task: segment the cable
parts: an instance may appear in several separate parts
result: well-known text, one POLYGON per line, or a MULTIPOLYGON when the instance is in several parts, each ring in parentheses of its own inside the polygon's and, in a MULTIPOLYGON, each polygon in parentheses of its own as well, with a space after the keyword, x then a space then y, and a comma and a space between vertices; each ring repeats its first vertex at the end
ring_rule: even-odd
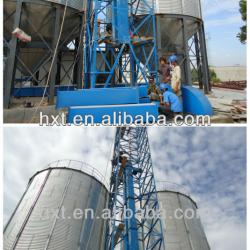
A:
MULTIPOLYGON (((70 78, 70 84, 71 82, 73 86, 73 74, 75 65, 78 59, 79 52, 80 50, 80 46, 78 46, 77 52, 75 57, 71 73, 70 78)), ((81 37, 83 36, 83 32, 87 25, 86 14, 85 17, 84 22, 81 29, 80 36, 81 37)), ((84 13, 87 13, 87 3, 85 6, 84 13)), ((94 17, 93 16, 93 13, 92 13, 90 18, 94 17)), ((82 81, 81 86, 83 86, 83 82, 82 81)), ((69 90, 69 85, 68 88, 69 90)))
POLYGON ((50 67, 46 84, 44 90, 43 95, 39 104, 36 108, 34 112, 30 121, 30 123, 32 123, 35 116, 44 99, 49 82, 51 73, 55 58, 56 57, 58 48, 62 33, 65 19, 67 9, 69 0, 66 0, 65 4, 63 17, 60 29, 60 31, 54 52, 52 59, 52 61, 50 67))
MULTIPOLYGON (((65 4, 64 14, 63 19, 61 26, 60 34, 58 39, 56 49, 55 49, 51 65, 47 81, 47 83, 46 83, 42 98, 33 115, 30 121, 31 124, 33 120, 38 110, 38 109, 41 105, 44 99, 46 92, 47 87, 48 85, 51 72, 53 63, 54 63, 55 57, 59 44, 60 38, 61 36, 64 23, 65 16, 67 7, 68 7, 68 0, 67 0, 65 4)), ((75 65, 78 59, 79 52, 80 50, 80 46, 78 46, 77 52, 75 57, 71 73, 70 78, 70 83, 74 84, 73 83, 73 74, 75 65)), ((81 37, 83 34, 84 28, 85 28, 87 24, 85 19, 84 23, 81 28, 80 35, 81 37)), ((86 12, 86 6, 85 8, 85 14, 86 12)), ((92 15, 93 17, 93 12, 92 15)))

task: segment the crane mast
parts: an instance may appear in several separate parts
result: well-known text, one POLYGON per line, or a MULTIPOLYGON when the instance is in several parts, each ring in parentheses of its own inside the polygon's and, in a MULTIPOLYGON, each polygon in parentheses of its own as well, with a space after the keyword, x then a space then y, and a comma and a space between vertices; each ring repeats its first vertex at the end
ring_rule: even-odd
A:
POLYGON ((107 223, 105 249, 108 250, 118 249, 131 250, 144 250, 157 249, 161 250, 165 249, 158 201, 155 181, 147 131, 146 127, 118 127, 116 132, 112 162, 112 173, 110 181, 110 191, 108 207, 111 212, 111 216, 107 223))

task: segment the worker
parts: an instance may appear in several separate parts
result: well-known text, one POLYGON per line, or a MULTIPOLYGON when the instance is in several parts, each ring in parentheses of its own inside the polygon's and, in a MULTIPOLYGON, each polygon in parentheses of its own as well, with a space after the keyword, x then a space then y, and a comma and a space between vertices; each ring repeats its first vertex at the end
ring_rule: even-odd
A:
POLYGON ((168 92, 168 88, 169 88, 167 84, 160 84, 160 88, 163 96, 163 99, 160 104, 159 109, 159 113, 166 115, 168 117, 172 117, 176 114, 182 113, 183 111, 182 103, 181 102, 176 94, 169 91, 168 92))
POLYGON ((171 69, 171 67, 169 62, 167 62, 166 58, 162 57, 160 57, 160 66, 158 71, 161 75, 162 76, 160 82, 163 83, 170 83, 171 77, 171 73, 170 75, 171 69))
POLYGON ((181 83, 181 69, 177 62, 177 56, 175 55, 173 55, 169 57, 169 62, 170 62, 172 67, 171 78, 171 86, 173 90, 173 91, 179 98, 181 102, 182 100, 181 83))
POLYGON ((160 90, 158 86, 156 86, 155 81, 153 76, 149 76, 148 79, 149 79, 148 94, 149 97, 151 101, 161 101, 162 97, 161 91, 160 90))

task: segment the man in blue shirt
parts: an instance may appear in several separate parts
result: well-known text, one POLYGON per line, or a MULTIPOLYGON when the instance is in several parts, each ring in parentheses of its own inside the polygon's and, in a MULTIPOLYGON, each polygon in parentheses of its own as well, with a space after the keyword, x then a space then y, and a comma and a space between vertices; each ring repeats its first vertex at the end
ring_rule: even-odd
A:
POLYGON ((182 103, 180 101, 177 95, 169 91, 168 90, 168 85, 166 84, 162 84, 161 83, 160 88, 163 94, 163 99, 160 104, 159 108, 159 112, 162 114, 164 114, 167 116, 172 115, 178 113, 182 113, 183 111, 182 103))

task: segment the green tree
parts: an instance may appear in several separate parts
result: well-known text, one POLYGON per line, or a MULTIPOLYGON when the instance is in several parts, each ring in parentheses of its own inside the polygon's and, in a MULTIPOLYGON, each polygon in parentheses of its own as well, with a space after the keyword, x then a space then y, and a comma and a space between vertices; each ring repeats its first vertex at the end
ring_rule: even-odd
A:
POLYGON ((198 82, 198 74, 197 70, 193 68, 191 71, 192 78, 192 82, 198 82))
POLYGON ((240 31, 237 35, 237 36, 239 39, 241 43, 245 44, 247 39, 247 24, 246 26, 247 18, 247 1, 245 0, 240 0, 239 4, 240 8, 240 12, 242 17, 242 20, 245 22, 245 26, 244 24, 240 29, 240 31))
MULTIPOLYGON (((209 73, 210 81, 214 83, 216 83, 220 82, 220 80, 217 76, 215 71, 211 68, 209 66, 209 73)), ((196 82, 200 81, 198 79, 198 74, 197 70, 193 68, 191 71, 192 77, 192 82, 196 82)))
POLYGON ((210 80, 212 83, 216 83, 220 82, 220 79, 218 78, 216 73, 213 69, 209 68, 209 72, 210 80))

